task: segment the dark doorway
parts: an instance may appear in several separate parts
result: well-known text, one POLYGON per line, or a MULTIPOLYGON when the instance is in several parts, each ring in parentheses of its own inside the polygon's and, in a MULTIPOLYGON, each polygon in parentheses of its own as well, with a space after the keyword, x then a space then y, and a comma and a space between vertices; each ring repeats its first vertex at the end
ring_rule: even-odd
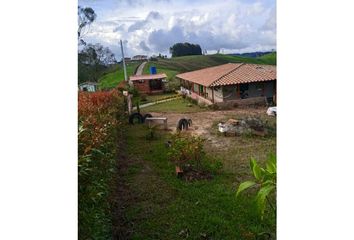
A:
POLYGON ((249 88, 249 84, 248 83, 246 84, 241 84, 240 87, 240 95, 241 99, 244 99, 249 97, 248 92, 249 88))
POLYGON ((162 80, 160 79, 156 79, 158 80, 150 80, 149 83, 150 90, 162 90, 162 80))

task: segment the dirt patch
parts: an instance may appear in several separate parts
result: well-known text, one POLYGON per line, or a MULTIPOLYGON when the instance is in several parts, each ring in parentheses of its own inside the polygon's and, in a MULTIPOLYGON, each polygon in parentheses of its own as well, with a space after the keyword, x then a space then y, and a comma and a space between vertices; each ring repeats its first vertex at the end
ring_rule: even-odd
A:
POLYGON ((275 133, 269 134, 269 136, 265 136, 264 131, 257 135, 256 132, 251 137, 230 135, 225 136, 217 131, 217 124, 222 121, 226 121, 230 119, 234 119, 259 118, 266 122, 274 124, 275 129, 276 119, 266 114, 266 108, 262 107, 263 108, 251 108, 216 111, 212 111, 189 113, 177 113, 155 112, 150 113, 155 117, 168 117, 168 127, 171 132, 176 132, 176 127, 180 118, 190 118, 192 121, 192 125, 187 131, 194 135, 200 136, 206 139, 205 144, 205 150, 210 154, 221 160, 223 162, 224 170, 242 174, 249 171, 249 162, 250 158, 255 158, 261 161, 265 160, 268 154, 275 151, 275 147, 276 143, 275 138, 275 133))
POLYGON ((201 171, 190 168, 186 169, 185 168, 181 177, 184 180, 189 182, 201 180, 211 180, 213 179, 213 175, 210 173, 205 171, 201 171))
POLYGON ((168 129, 175 133, 178 121, 182 118, 192 119, 192 125, 189 131, 194 135, 201 136, 207 139, 210 143, 216 147, 225 146, 229 146, 229 138, 216 138, 215 135, 211 130, 212 127, 215 122, 220 121, 228 117, 233 116, 249 116, 266 115, 266 108, 261 108, 253 109, 239 109, 223 111, 213 111, 190 113, 173 113, 153 112, 149 113, 156 117, 168 117, 168 129))

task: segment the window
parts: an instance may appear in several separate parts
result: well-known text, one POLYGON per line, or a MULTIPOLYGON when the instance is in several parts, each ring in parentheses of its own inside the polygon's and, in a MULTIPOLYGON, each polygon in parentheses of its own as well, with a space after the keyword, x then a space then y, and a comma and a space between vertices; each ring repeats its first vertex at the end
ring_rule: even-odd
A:
POLYGON ((194 84, 194 88, 193 91, 197 93, 198 93, 198 84, 194 84))

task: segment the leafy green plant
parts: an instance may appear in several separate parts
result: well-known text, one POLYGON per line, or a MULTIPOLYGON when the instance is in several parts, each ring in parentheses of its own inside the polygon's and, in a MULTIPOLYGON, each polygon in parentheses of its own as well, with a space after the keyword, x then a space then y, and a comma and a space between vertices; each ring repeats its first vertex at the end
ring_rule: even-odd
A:
POLYGON ((138 99, 136 102, 136 108, 138 113, 140 113, 140 102, 138 99))
POLYGON ((256 198, 256 204, 260 214, 262 220, 263 219, 266 206, 266 202, 272 208, 275 213, 276 209, 270 201, 269 197, 272 193, 276 191, 276 156, 272 154, 268 158, 266 162, 266 168, 261 168, 255 159, 251 159, 250 164, 251 169, 255 180, 253 181, 246 181, 240 184, 236 193, 236 197, 238 197, 240 193, 247 189, 252 187, 256 187, 259 189, 256 198))
POLYGON ((157 125, 154 125, 152 124, 147 126, 148 132, 146 136, 147 141, 148 140, 152 140, 156 138, 156 133, 157 125))
POLYGON ((205 140, 199 137, 187 135, 182 133, 178 133, 172 136, 172 144, 170 149, 168 155, 173 162, 177 165, 183 167, 188 164, 189 165, 194 166, 199 169, 201 168, 201 162, 205 155, 203 144, 205 140))
POLYGON ((115 185, 114 180, 115 174, 117 147, 121 142, 119 137, 123 130, 122 125, 125 120, 123 104, 123 99, 116 89, 111 91, 90 93, 86 92, 79 92, 78 111, 79 124, 78 129, 78 239, 109 239, 112 234, 112 207, 114 203, 109 200, 115 185))

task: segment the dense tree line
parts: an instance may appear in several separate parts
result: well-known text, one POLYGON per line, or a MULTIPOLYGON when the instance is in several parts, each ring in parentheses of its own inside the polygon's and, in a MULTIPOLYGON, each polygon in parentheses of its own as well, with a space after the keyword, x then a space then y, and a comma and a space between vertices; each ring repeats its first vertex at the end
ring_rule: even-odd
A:
POLYGON ((170 52, 172 55, 172 57, 184 56, 191 55, 202 55, 202 51, 200 46, 201 45, 188 43, 187 42, 185 43, 177 43, 170 47, 170 52))
POLYGON ((108 47, 104 47, 98 43, 96 44, 86 44, 84 48, 79 52, 78 57, 78 77, 79 83, 87 81, 92 81, 97 82, 99 78, 103 75, 104 72, 114 64, 116 64, 116 60, 114 55, 108 47))

